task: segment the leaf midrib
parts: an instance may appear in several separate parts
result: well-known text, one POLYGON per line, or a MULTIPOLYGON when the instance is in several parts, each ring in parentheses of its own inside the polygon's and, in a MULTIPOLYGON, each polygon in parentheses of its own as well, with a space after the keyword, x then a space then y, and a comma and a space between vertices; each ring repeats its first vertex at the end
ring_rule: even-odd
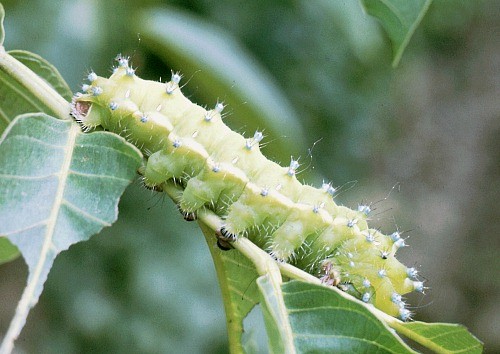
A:
POLYGON ((66 188, 67 180, 70 173, 70 167, 77 135, 81 132, 79 128, 76 124, 71 124, 68 134, 68 138, 66 146, 62 149, 66 152, 61 167, 59 175, 58 173, 59 183, 51 211, 47 221, 46 231, 44 235, 44 240, 39 259, 33 272, 33 282, 31 282, 30 295, 32 295, 42 271, 46 258, 48 252, 51 246, 53 246, 53 235, 57 222, 58 217, 64 198, 64 192, 66 188))

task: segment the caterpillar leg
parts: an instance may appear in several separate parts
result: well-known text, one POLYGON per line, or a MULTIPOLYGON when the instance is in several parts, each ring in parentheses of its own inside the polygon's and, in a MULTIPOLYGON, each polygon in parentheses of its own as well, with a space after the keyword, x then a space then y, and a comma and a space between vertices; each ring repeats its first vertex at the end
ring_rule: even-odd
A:
POLYGON ((222 240, 218 239, 217 242, 217 247, 223 251, 228 251, 232 249, 233 249, 233 247, 229 242, 222 240))
POLYGON ((216 231, 217 245, 222 251, 227 251, 233 249, 233 247, 229 242, 229 241, 233 241, 235 239, 228 238, 222 234, 223 233, 219 230, 220 231, 216 231))
POLYGON ((197 219, 197 214, 194 212, 187 212, 183 210, 179 204, 178 203, 177 207, 179 211, 183 217, 185 221, 196 221, 197 219))

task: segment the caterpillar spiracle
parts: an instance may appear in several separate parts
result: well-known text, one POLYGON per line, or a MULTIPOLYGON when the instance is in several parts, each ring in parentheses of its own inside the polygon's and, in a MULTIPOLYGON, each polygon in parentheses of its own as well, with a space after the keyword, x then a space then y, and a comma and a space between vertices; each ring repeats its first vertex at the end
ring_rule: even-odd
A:
POLYGON ((83 86, 83 92, 74 96, 72 114, 85 130, 100 126, 123 136, 142 150, 147 159, 143 172, 145 182, 148 187, 157 187, 172 179, 184 187, 179 207, 182 212, 191 217, 201 208, 210 208, 224 221, 218 234, 227 240, 246 237, 280 261, 288 262, 318 277, 326 284, 340 287, 365 302, 373 304, 382 311, 405 320, 411 317, 403 295, 413 291, 424 291, 423 282, 419 280, 415 269, 406 267, 396 259, 395 253, 406 244, 398 231, 387 236, 367 225, 369 206, 362 206, 355 210, 336 204, 334 200, 335 189, 328 182, 317 188, 300 183, 295 176, 299 162, 293 158, 287 168, 267 159, 261 152, 259 145, 264 135, 258 131, 251 138, 245 138, 225 125, 221 116, 224 106, 221 102, 209 111, 193 103, 182 94, 179 84, 182 76, 173 72, 170 82, 164 83, 144 80, 137 77, 127 58, 118 56, 118 64, 110 78, 99 77, 94 72, 88 75, 89 84, 83 86))

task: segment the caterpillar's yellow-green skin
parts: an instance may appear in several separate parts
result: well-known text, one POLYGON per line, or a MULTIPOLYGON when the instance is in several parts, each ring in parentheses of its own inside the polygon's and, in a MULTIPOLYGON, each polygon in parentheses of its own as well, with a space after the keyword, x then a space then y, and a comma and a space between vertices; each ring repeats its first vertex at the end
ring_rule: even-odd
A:
POLYGON ((179 79, 164 83, 143 80, 136 76, 124 58, 120 58, 119 65, 109 79, 89 74, 90 84, 84 88, 85 93, 75 95, 73 114, 85 128, 102 127, 125 137, 143 151, 148 158, 144 172, 146 185, 157 186, 173 178, 184 186, 180 207, 184 212, 195 212, 204 206, 213 210, 224 220, 223 234, 236 237, 246 236, 279 260, 289 262, 321 278, 327 284, 340 285, 358 297, 391 315, 407 319, 411 316, 400 296, 414 290, 423 290, 422 282, 418 281, 414 269, 406 267, 395 258, 395 253, 404 243, 397 233, 387 236, 368 226, 366 210, 357 211, 335 204, 329 184, 318 189, 301 183, 297 180, 293 166, 285 168, 267 159, 260 151, 258 141, 254 143, 228 128, 222 121, 219 109, 207 111, 185 97, 178 86, 179 79))

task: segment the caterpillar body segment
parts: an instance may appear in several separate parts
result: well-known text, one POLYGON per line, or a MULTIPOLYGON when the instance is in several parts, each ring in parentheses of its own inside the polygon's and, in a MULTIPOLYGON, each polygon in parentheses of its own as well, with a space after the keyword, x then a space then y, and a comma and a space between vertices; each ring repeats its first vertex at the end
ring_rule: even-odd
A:
POLYGON ((401 295, 414 291, 422 291, 423 287, 414 268, 407 268, 395 258, 396 251, 405 245, 398 232, 388 236, 368 227, 369 206, 361 206, 354 210, 336 204, 333 199, 336 189, 326 182, 320 188, 304 185, 297 180, 296 173, 300 163, 292 158, 288 167, 283 167, 268 159, 261 153, 259 145, 264 136, 258 131, 250 138, 245 138, 225 125, 221 115, 225 105, 219 102, 211 109, 207 110, 193 103, 183 95, 178 84, 181 78, 178 73, 173 74, 170 82, 164 83, 144 80, 137 77, 125 58, 118 57, 119 65, 109 79, 89 74, 90 84, 83 87, 83 93, 76 94, 73 101, 73 115, 85 130, 99 126, 121 135, 142 150, 147 159, 143 172, 145 184, 153 189, 172 179, 184 186, 179 207, 186 219, 193 220, 199 208, 210 208, 224 220, 218 238, 222 248, 229 248, 226 241, 245 236, 280 261, 289 262, 320 278, 326 284, 338 286, 364 301, 372 304, 389 314, 406 320, 411 316, 401 295))

